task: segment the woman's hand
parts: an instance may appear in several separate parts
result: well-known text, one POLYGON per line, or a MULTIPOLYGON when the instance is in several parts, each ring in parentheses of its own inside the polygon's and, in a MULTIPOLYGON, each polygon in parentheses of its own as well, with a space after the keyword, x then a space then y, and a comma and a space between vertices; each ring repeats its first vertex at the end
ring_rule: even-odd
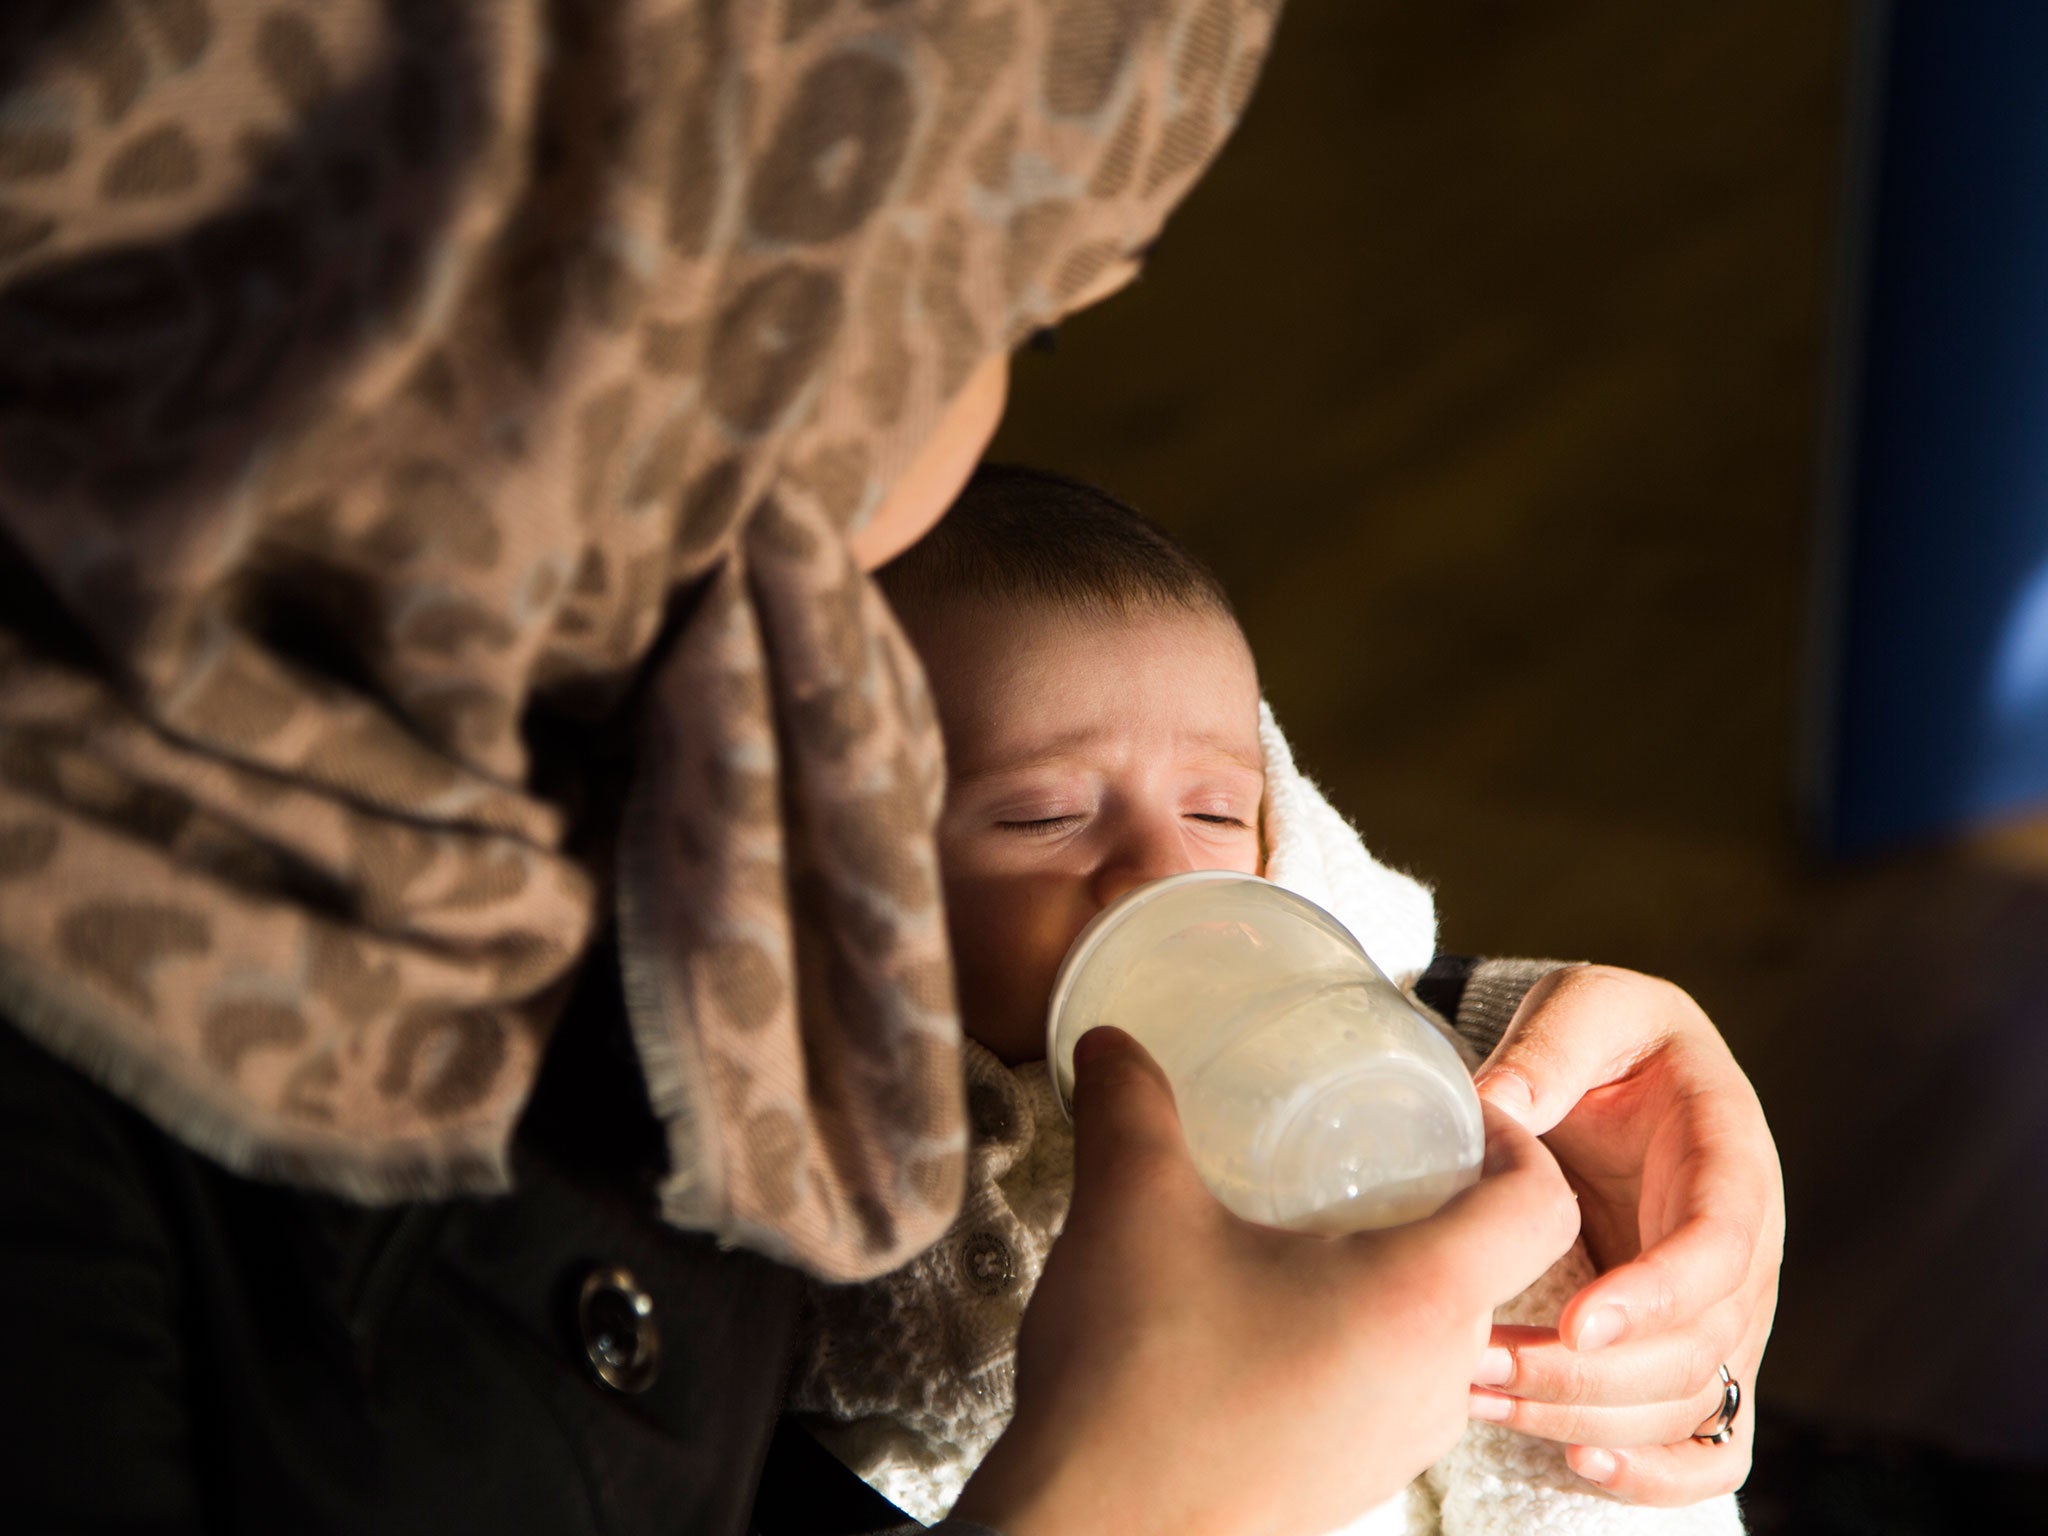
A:
POLYGON ((1566 1457, 1581 1475, 1632 1502, 1674 1506, 1732 1490, 1748 1476, 1754 1423, 1753 1392, 1774 1313, 1784 1237, 1782 1181, 1775 1148, 1755 1094, 1715 1027, 1687 994, 1666 982, 1609 967, 1577 966, 1551 974, 1532 989, 1477 1081, 1482 1098, 1542 1136, 1580 1197, 1584 1234, 1599 1275, 1568 1302, 1556 1330, 1498 1327, 1476 1380, 1472 1415, 1571 1445, 1566 1457), (1720 1407, 1724 1361, 1745 1395, 1732 1440, 1716 1447, 1689 1438, 1720 1407))
POLYGON ((1578 1225, 1573 1200, 1549 1153, 1509 1118, 1489 1111, 1486 1176, 1430 1219, 1390 1231, 1327 1239, 1261 1227, 1233 1217, 1202 1184, 1186 1152, 1166 1076, 1127 1034, 1098 1028, 1076 1049, 1077 1183, 1070 1215, 1025 1318, 1020 1341, 1017 1416, 968 1485, 955 1512, 1017 1536, 1276 1535, 1330 1531, 1392 1494, 1457 1440, 1466 1422, 1467 1381, 1487 1339, 1492 1309, 1527 1286, 1570 1246, 1578 1225))

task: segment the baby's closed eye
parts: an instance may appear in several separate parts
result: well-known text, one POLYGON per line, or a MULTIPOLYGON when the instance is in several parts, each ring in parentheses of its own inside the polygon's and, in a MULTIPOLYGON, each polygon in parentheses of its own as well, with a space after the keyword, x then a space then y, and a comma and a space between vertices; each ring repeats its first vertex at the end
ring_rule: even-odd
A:
POLYGON ((998 819, 994 824, 1001 830, 1029 835, 1045 835, 1077 827, 1085 818, 1080 812, 1024 818, 998 819))

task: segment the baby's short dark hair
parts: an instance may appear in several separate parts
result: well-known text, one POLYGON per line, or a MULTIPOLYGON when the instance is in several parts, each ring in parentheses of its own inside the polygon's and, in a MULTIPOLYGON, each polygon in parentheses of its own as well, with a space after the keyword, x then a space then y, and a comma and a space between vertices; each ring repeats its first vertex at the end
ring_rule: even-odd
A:
POLYGON ((966 601, 1036 604, 1121 615, 1163 608, 1213 612, 1235 621, 1234 612, 1221 582, 1198 557, 1123 501, 1092 485, 1051 472, 1027 467, 989 464, 980 467, 945 516, 924 537, 878 572, 877 579, 897 612, 909 616, 966 601))

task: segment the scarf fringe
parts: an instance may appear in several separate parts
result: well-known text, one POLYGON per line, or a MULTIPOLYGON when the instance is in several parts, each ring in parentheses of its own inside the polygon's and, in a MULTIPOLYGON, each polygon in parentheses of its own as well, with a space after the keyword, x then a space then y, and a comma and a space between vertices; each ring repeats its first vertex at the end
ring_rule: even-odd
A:
POLYGON ((287 1124, 251 1124, 246 1100, 213 1097, 189 1081, 189 1062, 139 1049, 137 1039, 102 1022, 91 1009, 59 996, 23 973, 15 957, 0 950, 0 1010, 24 1035, 143 1115, 167 1136, 243 1179, 312 1189, 367 1206, 500 1195, 512 1188, 505 1138, 492 1125, 370 1145, 338 1133, 287 1124))
POLYGON ((669 1021, 686 1017, 687 1000, 674 998, 652 935, 653 914, 646 911, 642 893, 653 888, 646 861, 653 856, 652 839, 633 835, 644 814, 644 788, 635 786, 622 817, 615 888, 620 980, 627 1021, 653 1112, 662 1130, 670 1161, 659 1194, 663 1219, 673 1226, 725 1236, 731 1220, 720 1144, 705 1122, 693 1088, 710 1082, 694 1030, 669 1027, 669 1021))

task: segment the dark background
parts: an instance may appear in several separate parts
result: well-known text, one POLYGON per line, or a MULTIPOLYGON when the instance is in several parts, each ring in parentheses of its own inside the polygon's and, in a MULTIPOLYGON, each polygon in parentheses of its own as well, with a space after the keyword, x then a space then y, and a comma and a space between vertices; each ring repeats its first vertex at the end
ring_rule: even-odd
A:
POLYGON ((1808 634, 1855 16, 1844 0, 1672 0, 1546 5, 1477 0, 1292 0, 1269 71, 1242 131, 1171 228, 1139 286, 1064 327, 1054 356, 1024 355, 998 454, 1094 478, 1179 532, 1216 565, 1239 603, 1269 692, 1303 759, 1384 857, 1436 883, 1446 948, 1604 960, 1671 976, 1705 1002, 1760 1087, 1785 1159, 1792 1237, 1763 1402, 1787 1419, 1858 1427, 1988 1458, 2048 1463, 2048 816, 2018 820, 1907 852, 1842 864, 1811 851, 1795 791, 1808 700, 1808 634))

